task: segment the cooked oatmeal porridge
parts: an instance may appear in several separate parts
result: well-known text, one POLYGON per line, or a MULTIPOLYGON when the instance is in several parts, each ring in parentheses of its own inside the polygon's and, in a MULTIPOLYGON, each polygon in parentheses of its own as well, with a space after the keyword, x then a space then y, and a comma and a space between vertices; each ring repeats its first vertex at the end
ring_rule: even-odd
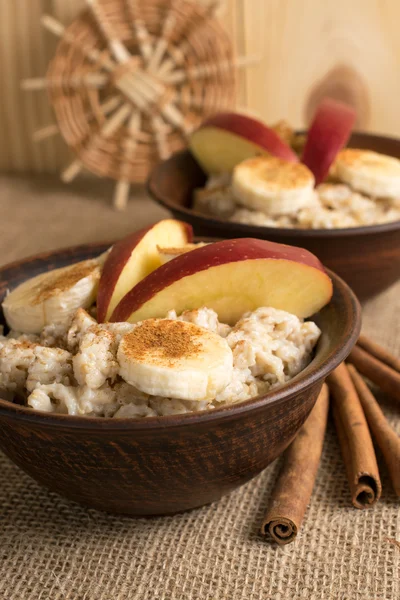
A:
POLYGON ((126 417, 148 417, 186 413, 209 409, 246 400, 280 386, 291 379, 308 365, 321 332, 314 322, 303 320, 285 311, 266 307, 244 314, 234 327, 219 322, 216 311, 205 308, 187 311, 178 317, 174 310, 168 313, 165 320, 187 322, 220 337, 231 356, 231 374, 226 386, 211 399, 199 401, 187 400, 148 394, 124 380, 118 350, 121 344, 141 324, 117 323, 98 323, 81 307, 68 325, 48 325, 38 335, 22 334, 12 331, 6 336, 0 336, 0 387, 25 398, 28 406, 40 411, 64 414, 121 418, 126 417))
POLYGON ((301 208, 293 214, 270 215, 262 211, 243 207, 233 193, 229 175, 225 174, 218 177, 210 177, 205 187, 195 191, 193 208, 206 215, 220 218, 233 222, 259 226, 288 228, 319 229, 347 228, 391 222, 400 220, 400 198, 371 197, 353 190, 350 186, 340 182, 323 183, 316 187, 312 194, 312 198, 308 206, 301 208))

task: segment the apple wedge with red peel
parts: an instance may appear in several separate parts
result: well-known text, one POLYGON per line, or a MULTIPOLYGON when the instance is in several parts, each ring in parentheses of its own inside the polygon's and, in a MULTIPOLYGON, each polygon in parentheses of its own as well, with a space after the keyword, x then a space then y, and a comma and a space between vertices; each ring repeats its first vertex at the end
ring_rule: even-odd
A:
POLYGON ((281 138, 275 131, 256 119, 237 113, 220 113, 206 120, 191 136, 189 142, 189 148, 205 172, 212 174, 231 172, 235 166, 244 160, 257 155, 268 154, 293 162, 298 162, 298 158, 294 151, 281 138))
POLYGON ((191 226, 183 222, 172 219, 167 219, 133 233, 115 244, 112 248, 105 261, 100 280, 97 298, 98 321, 103 322, 108 320, 120 300, 139 282, 162 264, 158 250, 158 246, 184 246, 192 241, 193 235, 191 226))
POLYGON ((185 310, 199 308, 203 306, 214 309, 223 323, 234 324, 246 312, 265 306, 284 310, 304 318, 317 312, 330 301, 332 294, 332 283, 319 260, 311 253, 303 249, 251 238, 243 238, 213 243, 184 254, 165 264, 140 282, 121 300, 111 316, 111 321, 127 321, 134 323, 148 318, 165 317, 169 310, 174 309, 179 314, 185 310))
POLYGON ((324 181, 338 153, 347 143, 356 119, 356 114, 354 110, 346 104, 327 98, 319 104, 313 120, 309 129, 301 161, 311 170, 315 177, 316 185, 324 181))

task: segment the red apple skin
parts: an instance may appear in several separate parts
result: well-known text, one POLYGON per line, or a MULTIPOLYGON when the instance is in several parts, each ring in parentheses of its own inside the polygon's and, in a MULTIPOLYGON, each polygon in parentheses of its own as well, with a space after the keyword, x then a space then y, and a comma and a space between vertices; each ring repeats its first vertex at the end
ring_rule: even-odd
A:
POLYGON ((141 281, 121 300, 112 313, 110 321, 115 322, 127 321, 129 316, 160 291, 179 280, 194 273, 228 263, 237 262, 249 259, 262 259, 266 258, 291 260, 318 269, 329 278, 322 264, 317 257, 305 249, 252 238, 241 238, 216 242, 181 255, 161 266, 141 281))
MULTIPOLYGON (((107 310, 117 282, 122 272, 134 249, 144 237, 157 223, 151 225, 127 236, 115 244, 113 246, 105 262, 100 279, 97 297, 97 319, 100 323, 105 321, 107 310)), ((193 242, 193 229, 188 223, 180 222, 186 233, 188 243, 193 242)))
POLYGON ((296 154, 278 135, 274 130, 270 128, 260 121, 245 115, 238 113, 219 113, 209 118, 202 123, 199 128, 212 127, 222 129, 246 139, 271 154, 275 156, 291 162, 298 162, 299 160, 296 154))
POLYGON ((311 125, 309 129, 303 155, 301 160, 314 174, 316 185, 324 181, 338 153, 347 143, 356 119, 356 114, 354 110, 346 104, 333 100, 329 98, 325 98, 319 105, 311 125))

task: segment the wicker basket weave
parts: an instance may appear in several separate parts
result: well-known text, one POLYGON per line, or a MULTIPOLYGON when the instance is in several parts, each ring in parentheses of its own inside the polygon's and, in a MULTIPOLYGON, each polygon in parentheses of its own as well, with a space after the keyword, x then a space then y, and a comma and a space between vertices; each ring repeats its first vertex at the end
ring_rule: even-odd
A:
POLYGON ((78 159, 77 163, 98 175, 129 183, 143 182, 156 162, 185 145, 187 134, 208 115, 233 105, 235 92, 235 68, 232 45, 228 36, 209 7, 187 0, 97 0, 64 31, 47 73, 47 88, 61 134, 78 159), (119 63, 114 59, 121 56, 119 63))

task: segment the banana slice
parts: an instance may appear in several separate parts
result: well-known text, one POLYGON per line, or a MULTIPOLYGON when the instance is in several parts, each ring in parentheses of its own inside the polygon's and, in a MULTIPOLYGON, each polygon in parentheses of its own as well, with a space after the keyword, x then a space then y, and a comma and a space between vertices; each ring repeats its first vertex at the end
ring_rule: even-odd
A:
POLYGON ((350 185, 353 189, 373 197, 400 198, 400 161, 396 158, 368 150, 352 149, 348 148, 340 152, 337 157, 335 164, 335 175, 342 181, 350 185))
POLYGON ((189 322, 164 319, 148 319, 138 324, 135 329, 123 337, 118 349, 117 357, 120 367, 119 375, 129 384, 150 395, 197 401, 215 398, 216 394, 225 388, 231 380, 233 368, 233 359, 232 352, 225 339, 214 333, 189 322))
POLYGON ((315 198, 313 190, 315 181, 311 172, 305 165, 286 161, 276 157, 260 156, 243 161, 233 169, 232 190, 237 202, 248 208, 261 211, 268 215, 292 214, 300 209, 313 203, 315 198))
POLYGON ((100 259, 87 260, 65 267, 46 272, 24 282, 8 294, 2 304, 4 314, 9 328, 25 333, 39 333, 48 324, 67 324, 79 307, 88 308, 95 301, 98 284, 101 272, 101 256, 100 259))

